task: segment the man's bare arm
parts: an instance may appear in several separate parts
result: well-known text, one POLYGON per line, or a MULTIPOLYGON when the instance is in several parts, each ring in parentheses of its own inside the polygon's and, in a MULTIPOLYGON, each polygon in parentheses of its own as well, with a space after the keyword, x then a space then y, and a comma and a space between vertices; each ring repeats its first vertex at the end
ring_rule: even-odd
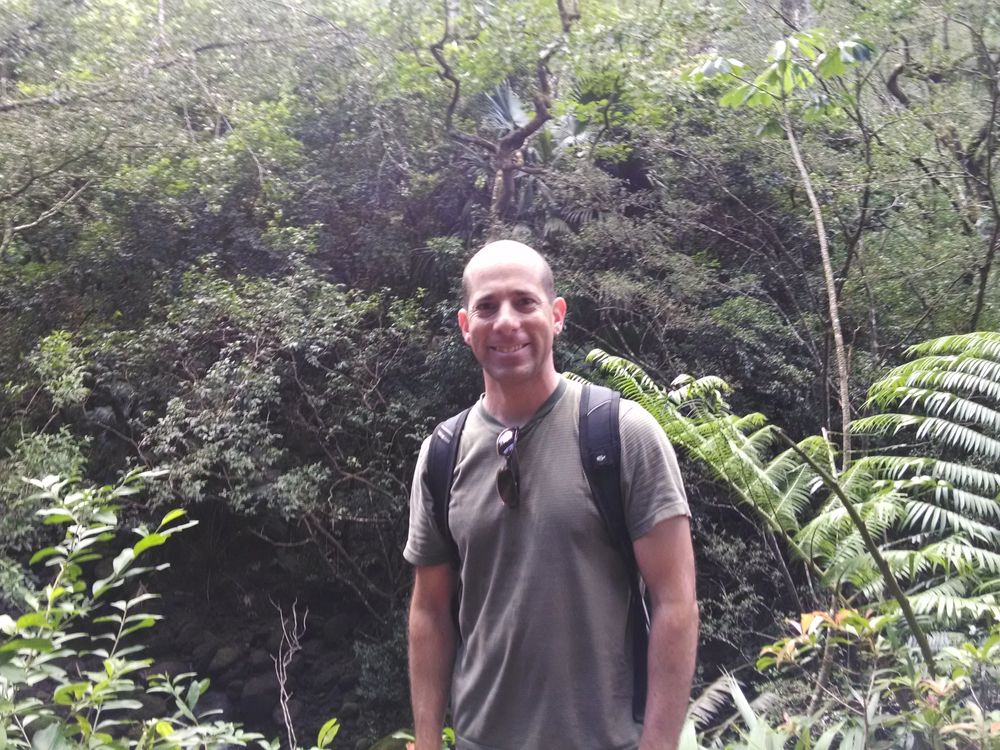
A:
POLYGON ((648 666, 648 684, 645 717, 640 750, 674 750, 677 746, 689 699, 698 639, 699 618, 695 587, 695 569, 689 522, 687 516, 677 516, 660 522, 649 532, 635 541, 633 546, 640 571, 651 595, 652 605, 648 666))
POLYGON ((414 589, 410 610, 408 630, 410 682, 416 741, 416 750, 440 750, 442 729, 452 678, 457 639, 451 611, 452 598, 456 583, 455 573, 449 564, 433 566, 416 566, 414 589))

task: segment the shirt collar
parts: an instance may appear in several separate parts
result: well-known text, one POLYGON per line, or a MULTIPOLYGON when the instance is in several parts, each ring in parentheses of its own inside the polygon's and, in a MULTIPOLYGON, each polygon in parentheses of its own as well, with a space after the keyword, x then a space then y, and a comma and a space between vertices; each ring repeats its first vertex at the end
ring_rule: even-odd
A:
MULTIPOLYGON (((564 394, 567 388, 567 380, 561 376, 557 385, 553 392, 524 425, 519 427, 519 432, 523 436, 547 415, 554 407, 564 394)), ((506 425, 504 425, 486 410, 483 404, 485 396, 483 393, 477 403, 477 408, 486 423, 500 430, 506 429, 506 425)))

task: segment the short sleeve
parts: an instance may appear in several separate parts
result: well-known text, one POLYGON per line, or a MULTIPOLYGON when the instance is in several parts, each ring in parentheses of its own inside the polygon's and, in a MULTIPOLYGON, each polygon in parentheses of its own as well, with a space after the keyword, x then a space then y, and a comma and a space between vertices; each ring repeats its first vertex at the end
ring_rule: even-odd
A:
POLYGON ((426 464, 431 438, 427 437, 422 444, 415 469, 410 494, 409 523, 408 536, 403 555, 408 562, 416 566, 430 566, 450 562, 451 556, 448 544, 438 529, 432 515, 432 504, 426 479, 426 464))
POLYGON ((630 536, 634 540, 649 532, 657 523, 672 517, 682 515, 691 516, 675 452, 664 432, 653 416, 637 403, 622 399, 620 417, 622 480, 626 518, 630 536))

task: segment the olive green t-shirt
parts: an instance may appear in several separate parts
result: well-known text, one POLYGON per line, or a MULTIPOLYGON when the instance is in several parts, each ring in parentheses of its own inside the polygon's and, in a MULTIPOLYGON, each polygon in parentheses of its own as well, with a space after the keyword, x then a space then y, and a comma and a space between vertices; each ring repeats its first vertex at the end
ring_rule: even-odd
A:
MULTIPOLYGON (((459 750, 623 750, 637 747, 641 726, 632 720, 632 649, 627 627, 629 588, 623 565, 593 499, 581 461, 578 438, 579 384, 565 381, 520 432, 517 447, 520 469, 520 504, 512 509, 501 502, 496 487, 496 471, 503 463, 496 450, 496 439, 503 426, 484 410, 481 400, 472 410, 462 433, 449 510, 449 525, 460 553, 460 637, 452 684, 452 712, 459 750)), ((660 521, 689 511, 674 451, 654 418, 636 403, 622 399, 620 417, 623 502, 632 539, 645 535, 660 521)), ((411 494, 409 537, 403 555, 413 565, 435 565, 450 561, 450 550, 434 524, 425 473, 428 439, 420 452, 411 494)))

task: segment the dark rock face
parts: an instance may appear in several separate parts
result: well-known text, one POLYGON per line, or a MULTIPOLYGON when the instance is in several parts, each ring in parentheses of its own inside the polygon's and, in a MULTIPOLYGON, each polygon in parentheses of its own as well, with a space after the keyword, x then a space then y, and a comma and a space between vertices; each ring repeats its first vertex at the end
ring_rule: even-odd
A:
POLYGON ((200 642, 196 645, 191 653, 191 658, 194 668, 201 674, 207 673, 210 664, 220 646, 220 640, 213 634, 209 632, 204 634, 200 642))
POLYGON ((219 711, 221 716, 231 716, 234 712, 234 706, 227 693, 221 692, 217 690, 209 690, 199 701, 198 707, 200 711, 219 711))
POLYGON ((245 650, 235 646, 229 645, 218 649, 206 668, 209 675, 219 675, 225 672, 235 665, 244 658, 245 650))
POLYGON ((343 720, 352 720, 358 718, 360 711, 360 706, 354 702, 345 702, 341 706, 339 713, 343 720))
POLYGON ((278 702, 279 696, 279 689, 277 678, 272 674, 263 674, 250 678, 244 685, 240 699, 240 711, 243 716, 264 717, 270 717, 278 702))
POLYGON ((253 650, 249 655, 248 663, 250 669, 257 670, 265 669, 273 666, 272 657, 264 650, 259 648, 253 650))
MULTIPOLYGON (((288 709, 291 720, 294 726, 298 725, 305 709, 304 703, 292 697, 288 702, 288 709)), ((275 725, 281 726, 284 721, 284 713, 280 704, 275 707, 272 716, 272 720, 275 725)))
POLYGON ((238 560, 201 559, 205 545, 192 534, 180 537, 187 548, 165 546, 172 555, 171 568, 152 581, 150 587, 163 595, 156 605, 165 618, 148 632, 148 655, 155 660, 147 674, 167 673, 172 676, 192 672, 211 681, 196 710, 221 709, 220 719, 241 722, 250 730, 284 741, 286 733, 274 660, 282 646, 282 628, 278 609, 267 602, 279 602, 287 620, 294 604, 299 623, 306 623, 300 638, 300 648, 287 666, 288 707, 300 746, 314 744, 317 731, 327 719, 336 716, 343 724, 336 746, 370 745, 373 731, 384 734, 408 723, 408 717, 375 718, 369 705, 358 698, 357 692, 361 670, 354 652, 354 641, 361 636, 367 623, 353 596, 329 584, 301 584, 305 576, 290 577, 286 568, 270 565, 267 549, 254 549, 246 536, 229 540, 227 549, 239 550, 238 560), (378 730, 363 729, 374 724, 378 730))

